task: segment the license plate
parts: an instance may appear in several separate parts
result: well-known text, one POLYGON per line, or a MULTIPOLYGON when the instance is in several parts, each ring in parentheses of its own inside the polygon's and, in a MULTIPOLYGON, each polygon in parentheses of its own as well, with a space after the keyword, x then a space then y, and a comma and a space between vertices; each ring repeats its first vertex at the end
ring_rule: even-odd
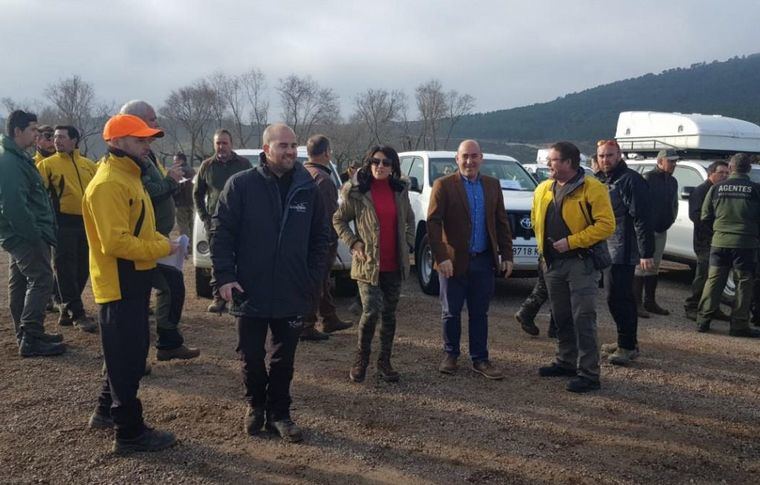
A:
POLYGON ((537 247, 533 246, 513 246, 513 256, 534 257, 538 257, 538 252, 537 247))

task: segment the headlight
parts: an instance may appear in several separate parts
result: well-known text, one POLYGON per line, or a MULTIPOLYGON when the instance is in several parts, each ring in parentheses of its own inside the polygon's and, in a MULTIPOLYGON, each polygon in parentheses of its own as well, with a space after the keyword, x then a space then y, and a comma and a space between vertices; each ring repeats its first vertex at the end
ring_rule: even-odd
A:
POLYGON ((209 253, 210 248, 208 242, 206 241, 199 241, 196 246, 196 250, 198 253, 205 254, 209 253))

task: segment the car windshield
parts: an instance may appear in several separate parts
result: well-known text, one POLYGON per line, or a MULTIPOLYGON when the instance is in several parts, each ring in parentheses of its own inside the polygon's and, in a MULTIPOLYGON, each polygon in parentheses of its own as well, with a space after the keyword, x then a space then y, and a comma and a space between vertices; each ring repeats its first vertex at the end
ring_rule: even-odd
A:
MULTIPOLYGON (((499 179, 503 190, 529 191, 533 191, 536 186, 534 179, 515 161, 491 159, 484 159, 481 166, 480 171, 482 174, 499 179)), ((429 176, 431 185, 438 178, 456 172, 458 168, 454 159, 435 158, 430 160, 430 171, 429 176)))
POLYGON ((752 169, 750 172, 750 176, 751 180, 757 183, 760 183, 760 168, 752 167, 752 169))

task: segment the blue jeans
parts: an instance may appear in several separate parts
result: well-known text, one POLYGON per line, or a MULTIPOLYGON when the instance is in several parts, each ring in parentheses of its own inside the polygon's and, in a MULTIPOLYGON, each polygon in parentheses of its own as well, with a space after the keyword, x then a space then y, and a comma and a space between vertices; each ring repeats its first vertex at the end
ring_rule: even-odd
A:
POLYGON ((442 326, 444 346, 444 351, 453 356, 459 356, 460 352, 461 326, 461 312, 466 300, 469 317, 469 344, 470 358, 475 362, 488 360, 488 349, 487 345, 488 333, 488 311, 491 298, 494 292, 495 282, 495 270, 491 253, 486 251, 470 259, 469 265, 466 275, 449 278, 440 277, 440 299, 442 307, 442 326))

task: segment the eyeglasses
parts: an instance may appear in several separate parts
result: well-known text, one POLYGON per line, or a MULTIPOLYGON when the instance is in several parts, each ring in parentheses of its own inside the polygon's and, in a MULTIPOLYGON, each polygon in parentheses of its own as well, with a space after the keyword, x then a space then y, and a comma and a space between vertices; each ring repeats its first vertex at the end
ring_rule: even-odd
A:
POLYGON ((392 161, 388 159, 383 159, 373 158, 369 160, 372 165, 378 165, 382 164, 385 167, 391 167, 392 165, 392 161))

